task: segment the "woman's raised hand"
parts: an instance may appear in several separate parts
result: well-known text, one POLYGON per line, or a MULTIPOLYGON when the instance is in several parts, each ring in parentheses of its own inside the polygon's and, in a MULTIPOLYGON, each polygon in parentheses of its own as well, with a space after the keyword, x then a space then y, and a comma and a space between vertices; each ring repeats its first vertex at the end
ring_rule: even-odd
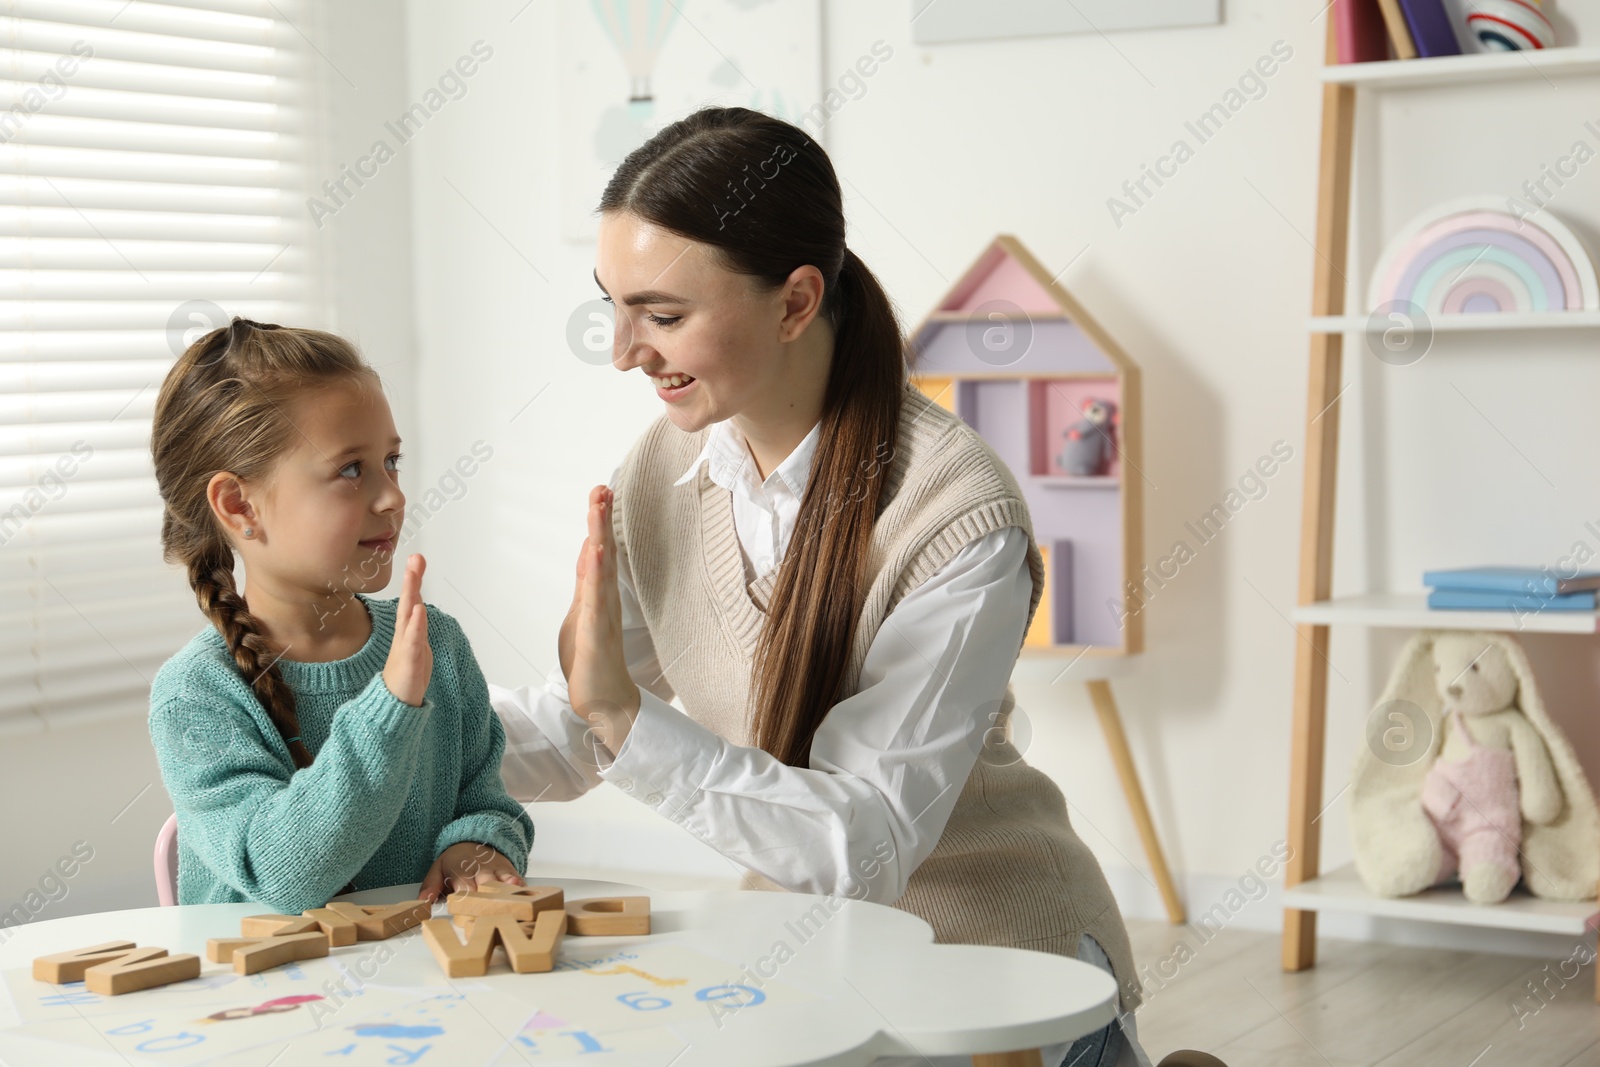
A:
POLYGON ((426 609, 421 599, 421 582, 426 563, 423 555, 414 554, 408 557, 395 618, 395 629, 383 674, 384 682, 391 694, 406 704, 419 707, 423 702, 431 676, 432 654, 428 639, 426 609))
MULTIPOLYGON (((558 639, 558 651, 561 670, 564 677, 570 677, 573 659, 574 634, 583 597, 586 562, 591 549, 591 539, 586 537, 576 563, 576 577, 573 600, 560 628, 558 639)), ((608 489, 604 486, 596 486, 591 490, 588 500, 589 515, 587 525, 592 535, 595 527, 594 516, 596 507, 605 499, 608 489)))
POLYGON ((569 628, 572 643, 570 670, 566 670, 570 703, 577 715, 597 730, 601 742, 614 754, 619 750, 640 704, 639 692, 627 669, 622 640, 622 616, 612 524, 613 493, 602 485, 591 492, 588 514, 588 534, 578 562, 578 589, 568 623, 563 625, 563 641, 569 628))

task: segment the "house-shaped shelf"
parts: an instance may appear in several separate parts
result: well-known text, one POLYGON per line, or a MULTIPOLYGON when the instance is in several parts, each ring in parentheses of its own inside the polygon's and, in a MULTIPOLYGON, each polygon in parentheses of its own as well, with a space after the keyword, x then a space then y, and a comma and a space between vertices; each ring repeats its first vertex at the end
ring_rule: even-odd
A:
POLYGON ((1030 509, 1035 538, 1045 559, 1048 586, 1026 639, 1024 653, 1061 655, 1134 653, 1142 650, 1142 619, 1137 577, 1142 557, 1140 371, 1116 343, 1013 236, 997 236, 911 336, 911 379, 924 393, 957 414, 985 438, 1016 476, 1030 509), (1101 419, 1114 405, 1115 421, 1108 426, 1101 419))

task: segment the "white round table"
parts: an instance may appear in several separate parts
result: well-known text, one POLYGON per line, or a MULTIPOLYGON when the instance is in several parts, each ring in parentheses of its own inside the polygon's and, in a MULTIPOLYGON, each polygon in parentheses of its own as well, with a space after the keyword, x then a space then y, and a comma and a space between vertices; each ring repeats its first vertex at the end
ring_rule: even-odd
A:
MULTIPOLYGON (((651 934, 625 937, 565 937, 549 974, 513 974, 498 951, 485 978, 446 979, 416 930, 390 940, 333 948, 330 955, 245 977, 203 959, 206 939, 238 936, 240 918, 271 910, 251 903, 128 910, 43 921, 14 930, 0 949, 0 1061, 12 1067, 35 1064, 306 1064, 499 1064, 568 1062, 685 1067, 779 1067, 783 1065, 868 1065, 882 1057, 936 1058, 1021 1051, 1016 1057, 979 1057, 978 1063, 1038 1063, 1036 1049, 1101 1028, 1114 1017, 1115 982, 1100 969, 1060 955, 989 946, 935 945, 930 926, 907 911, 843 898, 756 891, 655 891, 625 884, 528 875, 530 884, 560 885, 568 898, 643 894, 651 897, 651 934), (200 979, 110 998, 32 980, 31 959, 116 939, 201 955, 200 979)), ((402 886, 340 898, 377 904, 411 898, 417 886, 402 886)))

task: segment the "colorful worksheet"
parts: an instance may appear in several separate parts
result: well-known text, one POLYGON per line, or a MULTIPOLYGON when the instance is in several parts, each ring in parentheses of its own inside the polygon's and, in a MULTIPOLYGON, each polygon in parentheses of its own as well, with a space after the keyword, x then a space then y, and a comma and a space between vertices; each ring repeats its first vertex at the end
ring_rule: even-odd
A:
POLYGON ((186 1067, 270 1046, 282 1046, 286 1041, 301 1036, 343 1030, 353 1033, 364 1012, 395 1011, 417 1000, 416 994, 373 990, 359 1000, 360 1009, 330 1010, 328 998, 313 992, 263 998, 242 981, 229 989, 235 996, 200 1005, 186 1004, 131 994, 108 999, 123 1009, 66 1020, 28 1023, 6 1032, 26 1037, 45 1038, 87 1050, 109 1049, 127 1062, 137 1064, 155 1063, 186 1067))
POLYGON ((817 1000, 817 994, 780 979, 781 964, 758 971, 673 942, 605 940, 610 944, 564 941, 554 971, 516 975, 499 952, 483 977, 448 980, 416 934, 397 938, 247 976, 212 968, 197 979, 113 997, 90 993, 81 982, 58 986, 33 980, 30 971, 14 968, 0 974, 18 1024, 0 1032, 24 1043, 58 1042, 86 1055, 110 1051, 126 1063, 189 1067, 227 1058, 230 1063, 431 1064, 522 1062, 536 1055, 542 1063, 600 1056, 617 1065, 669 1061, 686 1043, 684 1024, 752 1025, 778 1011, 817 1000))

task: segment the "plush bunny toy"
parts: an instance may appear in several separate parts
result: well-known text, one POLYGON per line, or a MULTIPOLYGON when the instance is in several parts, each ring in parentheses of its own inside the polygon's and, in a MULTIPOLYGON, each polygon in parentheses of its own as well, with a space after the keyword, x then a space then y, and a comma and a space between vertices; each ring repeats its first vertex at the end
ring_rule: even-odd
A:
POLYGON ((1562 810, 1562 794, 1553 764, 1541 736, 1517 705, 1517 679, 1501 645, 1483 643, 1471 634, 1447 634, 1433 643, 1435 686, 1444 709, 1442 750, 1425 776, 1420 800, 1439 834, 1442 855, 1436 883, 1459 875, 1466 898, 1473 903, 1498 903, 1506 898, 1521 876, 1520 851, 1523 819, 1538 826, 1551 822, 1562 810))
POLYGON ((1415 894, 1459 874, 1467 900, 1482 903, 1502 901, 1520 878, 1535 898, 1570 901, 1594 900, 1600 876, 1600 812, 1575 749, 1548 712, 1525 650, 1513 635, 1501 632, 1424 631, 1414 635, 1401 650, 1357 750, 1348 787, 1351 838, 1356 871, 1372 893, 1388 898, 1415 894))

